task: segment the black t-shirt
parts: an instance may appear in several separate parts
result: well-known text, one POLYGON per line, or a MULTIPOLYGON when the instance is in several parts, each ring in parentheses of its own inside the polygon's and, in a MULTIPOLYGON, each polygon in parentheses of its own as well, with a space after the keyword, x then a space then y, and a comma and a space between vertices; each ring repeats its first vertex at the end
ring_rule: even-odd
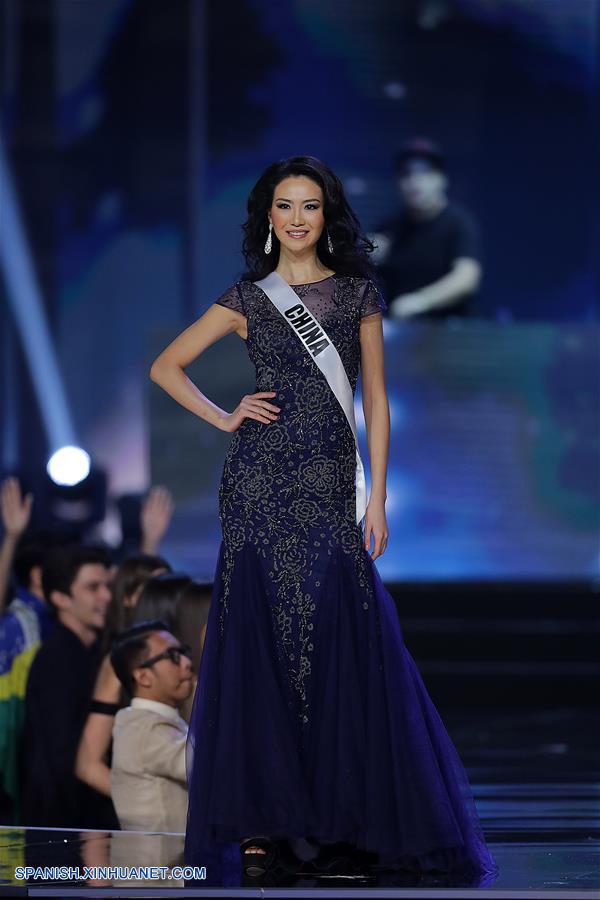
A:
POLYGON ((60 622, 37 653, 31 666, 26 691, 22 768, 22 806, 21 817, 23 824, 53 827, 76 827, 105 828, 118 827, 111 801, 77 779, 74 773, 75 759, 80 738, 87 716, 99 661, 98 642, 91 648, 85 646, 75 634, 60 622))
MULTIPOLYGON (((444 209, 432 219, 423 221, 415 220, 406 213, 385 223, 376 230, 387 235, 392 243, 384 260, 378 268, 388 305, 396 296, 419 290, 449 274, 455 261, 462 256, 481 261, 479 230, 474 218, 461 207, 448 203, 444 209)), ((476 297, 472 294, 445 306, 424 314, 427 318, 438 318, 453 315, 472 315, 476 297)))

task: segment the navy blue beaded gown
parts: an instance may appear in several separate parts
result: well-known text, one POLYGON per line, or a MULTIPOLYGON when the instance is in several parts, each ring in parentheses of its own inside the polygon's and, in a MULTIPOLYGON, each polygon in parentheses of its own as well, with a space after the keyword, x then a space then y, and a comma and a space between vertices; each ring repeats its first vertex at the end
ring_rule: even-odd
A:
MULTIPOLYGON (((225 459, 219 493, 222 534, 208 624, 188 738, 189 807, 185 851, 187 864, 204 864, 208 854, 253 835, 309 839, 321 843, 344 841, 376 854, 381 867, 415 872, 468 870, 495 873, 497 866, 485 842, 466 772, 403 641, 397 610, 364 546, 362 530, 355 517, 355 447, 353 435, 338 401, 309 353, 260 288, 250 281, 238 281, 216 301, 245 315, 247 322, 247 350, 256 370, 255 391, 277 391, 272 402, 281 408, 278 420, 265 424, 247 418, 232 436, 225 459)), ((292 287, 334 342, 354 392, 360 365, 360 319, 387 308, 374 283, 364 278, 335 275, 320 281, 292 287)))

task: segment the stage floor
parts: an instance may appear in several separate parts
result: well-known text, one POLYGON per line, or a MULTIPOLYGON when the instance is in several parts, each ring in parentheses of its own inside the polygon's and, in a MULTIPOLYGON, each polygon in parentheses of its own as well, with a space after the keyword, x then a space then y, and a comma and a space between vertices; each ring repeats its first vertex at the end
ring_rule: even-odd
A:
POLYGON ((146 834, 129 832, 65 831, 0 826, 0 898, 22 896, 72 898, 100 896, 123 897, 325 897, 450 898, 488 898, 514 900, 522 898, 600 898, 600 791, 598 739, 600 725, 596 710, 555 708, 444 709, 443 718, 465 762, 487 840, 501 869, 494 883, 476 885, 434 875, 417 881, 412 875, 379 874, 376 880, 301 877, 292 884, 243 884, 239 851, 234 844, 231 856, 223 861, 205 860, 206 876, 188 880, 173 867, 182 866, 183 835, 146 834), (122 868, 155 867, 147 879, 85 878, 84 867, 121 866, 118 875, 143 873, 122 872, 122 868), (61 881, 57 872, 33 872, 25 879, 15 878, 17 868, 63 867, 77 869, 61 881))
POLYGON ((368 880, 303 876, 284 886, 255 883, 245 885, 237 863, 240 853, 234 853, 221 870, 206 860, 206 872, 178 872, 176 866, 182 866, 183 836, 126 832, 70 831, 0 827, 0 896, 11 896, 82 898, 95 896, 130 897, 194 896, 199 897, 286 897, 325 896, 329 897, 446 898, 575 898, 600 897, 600 844, 599 789, 597 783, 472 784, 486 837, 501 869, 498 877, 492 884, 475 884, 448 877, 432 876, 418 880, 414 876, 385 873, 368 880), (111 873, 85 871, 84 867, 121 867, 111 873), (21 880, 19 867, 36 870, 21 880), (122 877, 130 874, 141 876, 132 881, 122 877), (146 871, 123 871, 146 866, 146 871), (102 878, 103 873, 117 877, 102 878))

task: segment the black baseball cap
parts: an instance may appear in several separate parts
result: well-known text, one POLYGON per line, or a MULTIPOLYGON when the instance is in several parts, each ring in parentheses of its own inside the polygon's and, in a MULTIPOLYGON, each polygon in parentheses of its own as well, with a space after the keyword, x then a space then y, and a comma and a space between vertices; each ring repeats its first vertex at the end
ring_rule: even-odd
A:
POLYGON ((396 172, 401 173, 408 162, 415 159, 419 159, 427 161, 434 168, 443 172, 446 168, 446 161, 443 153, 439 145, 425 138, 414 138, 401 146, 394 159, 396 172))

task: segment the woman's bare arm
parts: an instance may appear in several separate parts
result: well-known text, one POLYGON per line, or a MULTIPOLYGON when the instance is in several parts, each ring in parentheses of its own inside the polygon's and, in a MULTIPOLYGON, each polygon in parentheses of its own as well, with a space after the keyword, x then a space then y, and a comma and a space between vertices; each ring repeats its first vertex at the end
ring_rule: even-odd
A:
POLYGON ((212 304, 200 318, 175 338, 155 360, 150 368, 150 378, 182 406, 220 430, 231 432, 236 430, 245 418, 253 418, 266 424, 275 419, 280 409, 264 399, 275 396, 275 392, 261 392, 244 396, 235 411, 231 414, 220 408, 201 392, 183 370, 211 345, 227 335, 235 332, 243 336, 246 329, 246 318, 239 313, 217 304, 212 304))
POLYGON ((374 560, 384 552, 387 543, 388 533, 385 515, 386 483, 389 450, 390 428, 389 406, 385 382, 384 349, 382 318, 379 312, 364 317, 361 321, 360 334, 362 384, 362 398, 366 427, 370 461, 371 481, 371 490, 365 518, 365 549, 370 550, 371 534, 374 540, 374 550, 371 555, 374 560))
MULTIPOLYGON (((106 758, 112 737, 114 716, 102 713, 91 712, 88 716, 79 743, 75 766, 75 773, 78 778, 98 791, 110 797, 110 769, 106 762, 106 758)), ((107 704, 119 704, 121 687, 110 662, 110 658, 107 654, 102 663, 95 684, 93 699, 107 704)))

